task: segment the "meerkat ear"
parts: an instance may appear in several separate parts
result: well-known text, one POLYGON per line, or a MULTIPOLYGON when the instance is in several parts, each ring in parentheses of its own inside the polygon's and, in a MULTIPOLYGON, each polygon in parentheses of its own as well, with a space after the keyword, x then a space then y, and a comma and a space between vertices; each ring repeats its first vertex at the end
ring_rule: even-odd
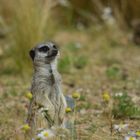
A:
POLYGON ((33 60, 34 60, 35 54, 35 52, 32 48, 29 52, 29 54, 32 59, 33 60))

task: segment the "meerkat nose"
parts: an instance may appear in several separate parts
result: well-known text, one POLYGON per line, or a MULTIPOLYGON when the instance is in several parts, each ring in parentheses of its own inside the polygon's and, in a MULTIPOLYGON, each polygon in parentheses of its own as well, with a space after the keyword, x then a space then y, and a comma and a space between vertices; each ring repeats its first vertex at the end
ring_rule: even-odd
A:
POLYGON ((33 60, 34 60, 35 54, 34 48, 33 50, 32 48, 29 52, 29 54, 32 59, 33 60))

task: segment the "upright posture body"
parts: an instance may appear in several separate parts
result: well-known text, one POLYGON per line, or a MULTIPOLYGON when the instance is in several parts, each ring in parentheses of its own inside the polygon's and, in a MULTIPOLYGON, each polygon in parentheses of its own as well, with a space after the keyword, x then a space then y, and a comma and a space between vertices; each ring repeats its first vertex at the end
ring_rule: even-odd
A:
POLYGON ((33 80, 32 83, 31 92, 33 96, 32 100, 31 100, 28 112, 28 116, 27 121, 31 127, 33 131, 39 128, 49 128, 53 126, 60 126, 63 124, 64 114, 65 116, 66 101, 61 89, 61 79, 60 75, 57 70, 57 58, 59 54, 59 52, 55 44, 50 42, 45 44, 41 44, 37 46, 30 51, 30 55, 32 59, 34 68, 33 80))

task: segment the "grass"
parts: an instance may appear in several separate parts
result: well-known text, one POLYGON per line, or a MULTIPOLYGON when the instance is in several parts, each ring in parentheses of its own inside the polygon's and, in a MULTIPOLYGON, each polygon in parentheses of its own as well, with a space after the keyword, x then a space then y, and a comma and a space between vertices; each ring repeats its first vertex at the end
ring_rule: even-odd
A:
POLYGON ((122 96, 114 97, 115 101, 114 100, 113 114, 115 118, 128 118, 126 117, 131 118, 136 118, 138 117, 139 119, 140 115, 140 108, 133 103, 135 102, 133 102, 131 97, 130 96, 129 97, 127 93, 123 93, 123 94, 122 96))
POLYGON ((59 71, 62 73, 69 73, 71 70, 71 57, 69 56, 65 56, 64 58, 60 59, 58 66, 59 71))
MULTIPOLYGON (((5 0, 1 0, 0 11, 6 20, 7 25, 0 25, 1 26, 8 29, 8 33, 5 34, 6 38, 0 40, 0 52, 1 66, 0 77, 1 75, 0 84, 0 140, 28 140, 27 135, 23 131, 19 131, 21 126, 24 124, 27 116, 27 107, 29 102, 25 96, 25 93, 29 92, 31 81, 31 62, 28 55, 29 50, 39 42, 51 39, 59 43, 60 45, 61 56, 58 67, 63 77, 63 90, 65 94, 70 95, 77 90, 82 95, 76 104, 75 112, 68 115, 69 120, 73 122, 74 119, 74 127, 72 123, 72 133, 65 138, 61 138, 65 135, 60 129, 58 139, 65 139, 69 140, 73 139, 86 140, 120 140, 124 139, 124 136, 131 132, 131 130, 135 131, 139 129, 140 119, 140 113, 139 104, 140 100, 139 95, 140 88, 139 69, 140 62, 139 47, 135 46, 128 38, 128 33, 124 33, 114 24, 113 26, 103 25, 95 25, 90 28, 87 28, 87 23, 91 24, 91 15, 88 10, 84 9, 84 1, 79 1, 78 4, 79 7, 75 7, 74 0, 71 9, 62 6, 62 9, 67 11, 67 13, 58 12, 61 8, 50 0, 43 1, 29 0, 14 0, 11 2, 5 0), (120 124, 122 123, 130 124, 127 130, 118 133, 113 128, 113 124, 120 124), (108 91, 111 99, 107 102, 102 101, 102 92, 108 91), (69 29, 63 23, 75 26, 80 22, 81 26, 78 30, 74 28, 69 29), (57 30, 55 25, 62 22, 65 29, 57 30), (125 93, 120 97, 114 96, 119 92, 125 93), (52 8, 56 5, 56 11, 52 8), (53 18, 53 14, 57 14, 53 18)), ((113 10, 115 17, 122 27, 129 26, 133 22, 131 19, 133 15, 138 17, 139 9, 139 4, 138 0, 121 2, 121 8, 116 2, 111 0, 109 4, 113 7, 116 6, 113 10), (128 6, 130 10, 133 14, 128 14, 128 6)), ((102 1, 92 1, 92 5, 88 4, 93 10, 94 19, 92 18, 96 22, 101 20, 101 15, 104 5, 102 1)))
POLYGON ((120 69, 116 66, 113 66, 109 67, 106 71, 106 75, 110 78, 114 78, 118 77, 120 73, 120 69))
POLYGON ((15 4, 12 9, 13 14, 12 19, 11 31, 9 37, 10 42, 11 40, 11 45, 10 43, 11 48, 9 52, 8 51, 9 54, 13 59, 15 63, 15 67, 16 67, 18 71, 22 73, 22 70, 28 70, 28 66, 30 65, 29 61, 29 57, 28 53, 30 49, 31 48, 35 46, 38 42, 43 42, 47 40, 53 32, 53 24, 50 19, 51 13, 51 11, 53 7, 53 3, 49 0, 45 1, 42 3, 32 0, 24 0, 26 1, 18 0, 20 1, 15 0, 14 2, 15 4), (17 56, 14 54, 19 54, 17 60, 17 56), (20 61, 20 60, 24 60, 22 64, 20 61))
MULTIPOLYGON (((91 32, 83 31, 60 31, 56 33, 54 37, 56 42, 59 42, 60 37, 62 45, 60 45, 61 57, 59 63, 59 69, 62 75, 63 79, 63 90, 65 94, 70 95, 77 90, 81 95, 81 97, 77 103, 76 122, 75 126, 77 138, 81 140, 120 140, 131 130, 136 131, 139 127, 140 121, 138 117, 134 118, 132 110, 138 113, 134 108, 139 105, 139 92, 140 88, 139 71, 139 52, 139 48, 135 46, 127 40, 122 32, 116 27, 111 27, 107 30, 102 29, 98 31, 98 36, 96 35, 97 31, 89 31, 91 32), (102 103, 102 92, 107 90, 111 93, 111 97, 114 97, 116 92, 123 92, 124 90, 128 93, 121 98, 113 99, 116 104, 112 114, 117 118, 108 118, 108 116, 104 114, 104 106, 102 103), (110 134, 111 129, 110 126, 121 122, 128 123, 129 125, 127 132, 115 133, 115 130, 112 130, 112 137, 110 134), (82 47, 78 48, 75 47, 78 41, 78 43, 82 44, 82 47), (127 74, 127 79, 120 78, 123 74, 127 74), (112 40, 116 42, 117 46, 113 47, 112 40), (63 38, 63 32, 67 38, 63 38), (80 69, 76 66, 80 64, 80 69), (125 103, 126 108, 122 107, 125 103), (76 36, 82 36, 79 38, 76 36), (72 82, 73 86, 70 86, 72 82), (131 118, 132 115, 133 121, 131 118)), ((16 132, 15 131, 24 124, 27 116, 27 106, 29 102, 24 95, 30 88, 31 75, 28 71, 28 69, 32 69, 31 66, 25 67, 27 70, 23 70, 25 76, 21 77, 18 75, 15 76, 15 70, 14 68, 9 71, 4 71, 9 68, 5 65, 10 63, 12 57, 6 58, 1 61, 3 66, 3 73, 1 73, 0 86, 0 126, 1 124, 0 133, 0 139, 5 140, 9 139, 14 140, 21 140, 28 139, 24 137, 24 133, 16 132)), ((18 55, 14 55, 15 59, 21 59, 18 55)), ((70 120, 72 119, 72 115, 70 113, 70 120)), ((71 136, 66 138, 71 140, 71 136)), ((11 49, 9 46, 9 52, 11 49)), ((26 58, 28 61, 30 59, 26 58)), ((135 114, 138 116, 140 114, 135 114)))
POLYGON ((65 45, 64 44, 64 49, 62 48, 63 53, 64 51, 64 57, 60 59, 58 66, 58 67, 60 71, 60 72, 65 73, 72 73, 76 70, 74 69, 83 69, 85 66, 86 68, 86 66, 88 62, 88 56, 83 53, 80 54, 81 50, 80 52, 81 48, 81 44, 79 43, 73 42, 71 42, 65 45))

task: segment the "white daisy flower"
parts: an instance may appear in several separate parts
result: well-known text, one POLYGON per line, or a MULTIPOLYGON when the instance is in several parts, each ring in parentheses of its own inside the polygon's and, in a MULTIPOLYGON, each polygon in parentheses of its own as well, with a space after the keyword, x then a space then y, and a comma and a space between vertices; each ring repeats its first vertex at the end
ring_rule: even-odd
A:
POLYGON ((119 92, 114 95, 117 97, 122 97, 123 95, 123 93, 121 92, 119 92))
POLYGON ((136 137, 137 136, 135 131, 130 130, 132 131, 128 132, 128 135, 132 137, 136 137))
POLYGON ((128 128, 128 124, 122 124, 116 125, 116 123, 113 127, 115 131, 116 130, 120 132, 124 129, 127 129, 128 128))
POLYGON ((136 137, 127 135, 128 136, 125 136, 124 140, 136 140, 136 137))
POLYGON ((37 138, 41 140, 47 140, 49 138, 54 137, 54 135, 55 135, 53 131, 49 129, 45 130, 44 130, 37 134, 37 138))

